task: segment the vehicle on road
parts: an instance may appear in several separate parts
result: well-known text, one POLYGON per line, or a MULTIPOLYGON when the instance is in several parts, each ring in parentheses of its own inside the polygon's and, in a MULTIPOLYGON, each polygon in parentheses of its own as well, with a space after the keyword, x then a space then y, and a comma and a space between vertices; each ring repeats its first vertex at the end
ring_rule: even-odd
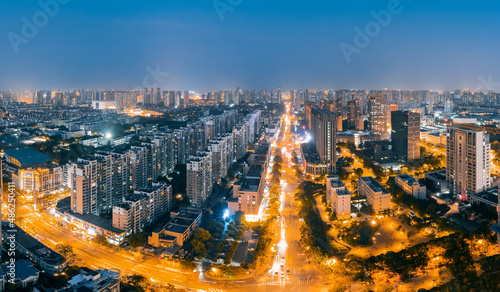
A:
POLYGON ((281 272, 281 278, 284 278, 285 277, 285 273, 283 272, 281 272))
POLYGON ((286 275, 290 275, 291 273, 290 269, 287 269, 286 273, 288 274, 286 275))

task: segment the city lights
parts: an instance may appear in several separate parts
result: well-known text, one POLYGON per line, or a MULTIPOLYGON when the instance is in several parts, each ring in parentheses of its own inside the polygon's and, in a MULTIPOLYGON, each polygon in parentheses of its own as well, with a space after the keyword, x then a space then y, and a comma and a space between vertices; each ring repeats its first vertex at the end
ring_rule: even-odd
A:
POLYGON ((4 37, 0 97, 0 176, 2 225, 0 239, 4 252, 0 259, 0 290, 47 291, 193 291, 216 292, 293 291, 497 291, 500 286, 500 74, 496 20, 500 3, 489 1, 390 1, 324 1, 306 4, 233 0, 157 2, 138 5, 129 1, 116 2, 43 0, 39 1, 3 1, 2 9, 4 37))

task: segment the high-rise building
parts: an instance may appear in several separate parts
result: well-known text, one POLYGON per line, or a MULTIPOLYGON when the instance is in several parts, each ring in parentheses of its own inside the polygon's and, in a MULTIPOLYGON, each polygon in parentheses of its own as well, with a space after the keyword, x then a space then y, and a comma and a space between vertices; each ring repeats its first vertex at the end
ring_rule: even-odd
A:
POLYGON ((176 163, 174 154, 175 148, 174 143, 174 134, 166 132, 158 131, 160 132, 155 132, 153 137, 150 137, 151 142, 154 146, 154 151, 156 151, 157 159, 156 172, 152 178, 154 181, 160 176, 166 176, 171 173, 174 169, 176 163))
POLYGON ((161 103, 162 102, 161 97, 161 93, 160 88, 156 88, 156 90, 153 95, 152 100, 152 104, 157 105, 161 103))
POLYGON ((77 163, 72 164, 67 168, 68 172, 68 179, 71 185, 71 210, 76 213, 81 214, 92 214, 97 215, 101 212, 98 207, 98 198, 101 197, 101 188, 106 184, 102 184, 101 169, 101 165, 97 159, 79 159, 77 163))
POLYGON ((190 98, 189 91, 184 91, 183 94, 184 103, 184 107, 188 107, 189 106, 190 98))
POLYGON ((391 113, 394 111, 398 111, 399 109, 399 107, 397 103, 392 103, 387 105, 387 119, 388 129, 388 133, 392 133, 391 128, 392 127, 391 120, 391 113))
POLYGON ((337 217, 339 220, 350 219, 351 217, 351 195, 343 183, 338 176, 328 176, 326 179, 326 188, 327 199, 330 201, 333 212, 335 212, 337 217))
POLYGON ((322 162, 329 165, 330 171, 334 171, 336 164, 336 117, 334 113, 316 107, 311 110, 311 132, 314 144, 316 148, 320 158, 322 162))
POLYGON ((233 131, 234 141, 235 159, 239 159, 245 155, 247 151, 248 144, 247 131, 248 131, 246 126, 244 125, 238 125, 234 127, 233 131))
POLYGON ((123 230, 130 234, 136 233, 142 231, 144 227, 158 220, 172 208, 172 186, 164 183, 154 182, 151 187, 146 189, 136 190, 133 195, 125 197, 122 203, 114 205, 112 219, 113 227, 123 230))
POLYGON ((147 206, 148 202, 148 197, 144 195, 139 194, 135 194, 131 196, 127 196, 124 200, 123 203, 115 206, 113 206, 112 221, 112 226, 119 229, 124 231, 128 234, 132 234, 136 233, 141 232, 146 224, 147 220, 148 210, 147 206))
POLYGON ((293 105, 293 110, 297 112, 300 112, 301 106, 300 94, 294 90, 291 90, 290 93, 290 97, 292 101, 293 105))
POLYGON ((359 99, 355 99, 351 101, 350 100, 347 104, 348 110, 348 127, 351 129, 359 130, 363 130, 364 126, 361 125, 360 120, 362 117, 362 113, 361 100, 359 99))
POLYGON ((147 166, 148 148, 141 146, 132 146, 130 150, 130 158, 132 182, 133 189, 143 189, 148 187, 148 175, 147 166))
POLYGON ((147 223, 149 224, 154 222, 160 219, 164 215, 172 209, 172 186, 162 182, 153 182, 151 187, 144 189, 135 191, 134 195, 143 195, 148 198, 147 207, 147 223))
POLYGON ((179 129, 174 130, 174 140, 175 138, 174 154, 175 160, 177 164, 186 165, 189 157, 191 140, 190 139, 192 129, 183 127, 179 129))
POLYGON ((311 125, 311 111, 314 106, 315 108, 315 103, 311 101, 304 101, 304 109, 306 121, 307 126, 308 130, 311 130, 312 126, 311 125))
POLYGON ((212 155, 212 169, 214 183, 221 183, 222 178, 226 177, 233 158, 234 156, 230 150, 233 143, 232 134, 229 134, 222 137, 218 137, 214 140, 210 140, 208 146, 208 150, 212 155), (228 158, 231 157, 231 159, 228 158))
POLYGON ((233 100, 235 105, 239 105, 240 103, 240 89, 238 86, 235 91, 233 93, 233 100))
POLYGON ((182 96, 182 92, 180 91, 176 91, 175 94, 175 106, 176 108, 183 107, 184 107, 184 100, 182 96))
POLYGON ((124 196, 127 196, 131 190, 130 154, 127 152, 118 152, 114 151, 112 152, 101 151, 95 154, 95 156, 100 162, 102 166, 102 172, 108 179, 105 181, 100 181, 106 185, 106 209, 109 209, 113 206, 122 202, 124 196))
POLYGON ((471 194, 488 189, 491 185, 491 163, 490 150, 491 148, 489 134, 485 132, 463 128, 459 126, 451 126, 447 128, 446 177, 450 185, 450 190, 457 196, 459 196, 466 201, 471 194))
POLYGON ((187 195, 193 205, 199 207, 205 202, 212 191, 213 182, 212 173, 212 157, 211 153, 198 151, 196 156, 190 156, 187 165, 187 195))
POLYGON ((420 158, 420 114, 415 112, 403 111, 392 111, 391 116, 392 133, 391 136, 393 150, 398 158, 399 159, 406 162, 410 162, 420 158))
POLYGON ((387 101, 385 97, 381 95, 376 96, 371 96, 368 101, 368 107, 369 121, 371 126, 370 128, 371 134, 376 135, 380 135, 380 139, 386 139, 388 134, 387 129, 387 101))

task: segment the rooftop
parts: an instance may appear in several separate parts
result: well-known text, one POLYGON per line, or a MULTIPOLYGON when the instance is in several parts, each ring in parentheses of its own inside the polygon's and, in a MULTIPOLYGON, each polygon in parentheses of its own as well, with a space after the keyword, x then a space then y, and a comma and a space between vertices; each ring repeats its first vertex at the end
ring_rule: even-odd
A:
POLYGON ((257 164, 258 165, 252 165, 249 170, 247 174, 247 177, 250 178, 260 178, 261 176, 262 170, 262 166, 257 164))
POLYGON ((351 196, 351 193, 346 189, 340 189, 336 191, 336 195, 339 196, 351 196))
MULTIPOLYGON (((22 246, 29 251, 37 256, 43 261, 49 264, 54 265, 61 265, 65 263, 65 258, 59 254, 47 247, 43 244, 28 234, 18 227, 14 225, 14 228, 9 227, 8 229, 12 229, 16 230, 16 243, 22 246)), ((19 268, 15 270, 23 270, 19 268)), ((8 228, 1 228, 5 230, 8 228)), ((1 223, 4 225, 5 223, 1 223)))
POLYGON ((323 163, 315 146, 312 142, 308 143, 305 143, 301 144, 302 151, 304 158, 304 159, 307 163, 314 164, 321 164, 323 163))
POLYGON ((165 231, 169 231, 170 232, 183 234, 184 233, 189 229, 189 226, 184 226, 168 223, 164 228, 165 231))
POLYGON ((327 182, 329 182, 332 187, 335 188, 345 187, 344 183, 340 180, 339 176, 331 175, 333 176, 327 176, 327 182))
POLYGON ((179 218, 188 219, 196 220, 200 215, 201 217, 201 209, 199 212, 189 211, 191 210, 187 210, 183 209, 185 210, 181 210, 177 216, 175 216, 175 218, 179 218))
POLYGON ((254 153, 260 155, 266 155, 268 153, 269 147, 270 145, 267 143, 262 143, 257 149, 254 153))
POLYGON ((496 187, 494 187, 478 193, 477 193, 470 195, 476 197, 481 198, 490 202, 491 202, 492 205, 497 205, 498 203, 498 188, 496 187))
MULTIPOLYGON (((38 276, 40 271, 28 260, 24 259, 21 259, 15 262, 16 269, 15 267, 15 278, 20 280, 23 281, 27 280, 30 277, 36 277, 38 276)), ((6 272, 11 270, 10 269, 7 264, 1 266, 2 270, 6 272)))
POLYGON ((401 174, 396 176, 397 177, 404 181, 406 184, 410 185, 414 183, 420 183, 415 178, 408 174, 401 174))
POLYGON ((195 221, 191 219, 177 218, 179 217, 177 217, 171 220, 170 220, 169 224, 173 224, 181 226, 191 226, 191 224, 195 221))
POLYGON ((243 179, 242 182, 241 186, 240 191, 248 191, 257 192, 260 184, 260 179, 254 178, 245 178, 247 179, 243 179))
POLYGON ((20 149, 6 150, 5 153, 8 157, 11 157, 19 161, 21 167, 37 164, 50 162, 51 158, 47 155, 43 153, 33 150, 35 149, 29 148, 22 148, 20 149))
POLYGON ((358 179, 364 182, 375 192, 382 192, 382 194, 390 194, 390 192, 383 187, 379 182, 372 177, 361 177, 358 179))
POLYGON ((57 202, 56 207, 56 211, 63 214, 71 210, 71 197, 69 196, 67 197, 62 199, 57 202))
POLYGON ((80 220, 91 224, 112 232, 116 234, 120 234, 124 233, 124 231, 120 229, 116 228, 112 226, 112 221, 108 219, 103 218, 96 215, 90 214, 80 214, 69 211, 68 214, 78 220, 80 220))
POLYGON ((137 202, 143 200, 147 198, 147 196, 139 193, 134 193, 134 195, 130 195, 125 197, 124 200, 127 202, 137 202))
POLYGON ((161 234, 160 236, 159 234, 159 239, 163 240, 164 241, 173 242, 176 238, 176 237, 166 234, 161 234))
POLYGON ((437 171, 428 173, 425 174, 426 177, 430 177, 436 179, 436 180, 445 181, 446 179, 446 170, 441 170, 437 171))

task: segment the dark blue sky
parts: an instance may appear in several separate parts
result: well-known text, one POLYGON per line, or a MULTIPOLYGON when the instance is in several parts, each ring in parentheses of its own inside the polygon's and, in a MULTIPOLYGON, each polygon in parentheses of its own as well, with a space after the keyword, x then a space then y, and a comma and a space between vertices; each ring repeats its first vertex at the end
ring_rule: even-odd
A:
POLYGON ((342 42, 354 46, 355 27, 363 28, 374 19, 370 12, 385 9, 392 0, 309 1, 277 0, 219 0, 223 3, 242 2, 225 14, 222 22, 211 0, 168 0, 156 1, 72 0, 59 7, 59 11, 33 36, 23 39, 28 43, 19 43, 17 55, 9 39, 15 35, 22 39, 23 17, 31 21, 42 9, 36 1, 0 1, 0 88, 29 89, 103 88, 114 89, 130 89, 143 86, 147 66, 169 73, 168 77, 159 79, 161 89, 215 90, 236 88, 271 89, 280 86, 286 88, 315 88, 319 89, 358 88, 431 89, 440 90, 469 88, 476 89, 479 85, 478 77, 491 75, 494 81, 500 81, 500 24, 500 1, 451 1, 401 0, 402 13, 392 15, 390 23, 371 39, 370 44, 351 56, 351 63, 347 62, 340 48, 342 42))

